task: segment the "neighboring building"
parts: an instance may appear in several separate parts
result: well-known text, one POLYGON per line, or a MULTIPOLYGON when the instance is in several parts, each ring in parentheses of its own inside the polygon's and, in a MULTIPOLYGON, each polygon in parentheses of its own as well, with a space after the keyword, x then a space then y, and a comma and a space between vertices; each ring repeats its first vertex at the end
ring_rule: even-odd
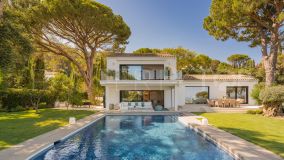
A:
POLYGON ((105 105, 108 110, 110 106, 121 106, 122 102, 126 103, 131 102, 141 102, 151 102, 152 107, 158 105, 171 110, 177 110, 179 106, 196 103, 206 103, 206 99, 214 99, 226 97, 238 99, 243 103, 253 105, 255 102, 249 95, 254 85, 258 83, 257 80, 249 76, 241 75, 186 75, 182 76, 176 69, 176 57, 168 54, 112 54, 107 57, 107 72, 102 75, 101 85, 105 87, 105 105))

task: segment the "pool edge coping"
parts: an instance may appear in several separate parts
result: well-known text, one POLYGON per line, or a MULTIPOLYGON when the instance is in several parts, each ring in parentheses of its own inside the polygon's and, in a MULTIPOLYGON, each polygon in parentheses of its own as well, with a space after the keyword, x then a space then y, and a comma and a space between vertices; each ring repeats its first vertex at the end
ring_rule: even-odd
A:
MULTIPOLYGON (((276 154, 268 150, 257 145, 247 141, 237 136, 231 134, 225 131, 209 125, 205 126, 201 125, 187 123, 186 126, 184 123, 183 125, 188 128, 194 131, 202 137, 203 137, 207 140, 215 145, 220 149, 224 151, 235 159, 243 160, 252 159, 250 158, 245 158, 240 151, 237 150, 231 147, 227 144, 224 144, 220 138, 217 138, 209 134, 211 133, 205 130, 209 128, 213 130, 216 130, 216 132, 222 132, 238 138, 246 142, 251 145, 258 147, 265 151, 267 151, 266 154, 271 154, 271 158, 270 159, 280 160, 284 160, 283 158, 276 154)), ((116 114, 100 113, 96 113, 98 114, 93 114, 77 121, 79 123, 85 123, 83 124, 77 124, 80 126, 74 126, 77 128, 70 129, 73 131, 71 131, 61 138, 57 139, 62 141, 65 140, 91 125, 102 118, 106 116, 110 116, 121 115, 119 116, 129 115, 129 113, 123 114, 116 114)), ((54 140, 49 140, 48 144, 44 144, 44 146, 39 146, 39 149, 36 150, 31 152, 30 154, 26 155, 21 159, 27 159, 27 160, 31 159, 50 148, 54 146, 54 140)), ((66 125, 66 126, 61 127, 33 138, 32 137, 33 140, 51 132, 64 129, 68 130, 70 126, 72 127, 72 125, 66 125)), ((0 155, 1 157, 2 152, 11 149, 15 149, 11 147, 5 150, 0 151, 0 155)), ((5 160, 7 160, 11 159, 16 160, 11 157, 5 160)), ((133 115, 140 115, 142 114, 136 113, 133 115)), ((21 143, 16 145, 22 145, 20 144, 27 142, 25 141, 21 143)), ((159 114, 152 114, 155 115, 161 115, 159 114)), ((30 141, 32 139, 30 139, 26 141, 30 141)), ((262 159, 268 158, 264 158, 262 156, 262 159)))
POLYGON ((201 136, 215 145, 219 148, 223 150, 237 160, 266 160, 270 159, 277 160, 284 160, 283 158, 276 154, 262 147, 247 141, 239 137, 225 131, 217 128, 213 126, 209 125, 204 125, 206 126, 201 125, 188 123, 187 126, 189 128, 201 136), (226 144, 226 142, 223 142, 220 138, 212 136, 211 134, 204 130, 206 129, 205 127, 209 128, 214 131, 223 133, 231 136, 232 139, 236 138, 242 140, 242 142, 244 142, 252 147, 253 147, 257 148, 256 151, 263 154, 265 154, 269 157, 259 157, 259 155, 254 154, 256 157, 247 158, 247 157, 242 154, 244 153, 239 153, 242 151, 239 151, 231 145, 230 144, 226 144))
POLYGON ((214 145, 218 148, 220 149, 231 156, 234 160, 245 160, 242 156, 231 151, 226 147, 220 143, 218 143, 215 139, 210 136, 210 134, 208 134, 202 130, 196 127, 196 126, 200 126, 198 125, 190 124, 189 123, 187 127, 193 131, 200 136, 204 138, 208 141, 214 145))
POLYGON ((78 120, 76 123, 71 125, 69 124, 58 128, 42 134, 15 145, 14 145, 9 148, 0 151, 0 157, 5 159, 6 160, 29 160, 39 154, 52 147, 56 141, 65 139, 75 134, 86 127, 92 124, 96 121, 106 116, 104 113, 97 113, 90 115, 78 120), (29 147, 36 147, 36 149, 29 150, 29 147), (41 141, 44 140, 42 145, 37 141, 41 141))
MULTIPOLYGON (((96 122, 97 121, 107 116, 145 116, 150 114, 146 112, 133 112, 115 113, 111 113, 105 112, 103 113, 95 114, 91 115, 79 120, 80 121, 84 120, 84 119, 89 117, 101 115, 92 121, 87 123, 73 131, 65 136, 61 138, 56 141, 51 142, 45 146, 34 152, 29 155, 25 160, 32 160, 32 158, 34 158, 38 155, 53 147, 55 142, 59 141, 60 142, 65 140, 71 137, 77 133, 90 126, 96 122)), ((179 112, 170 112, 172 113, 164 112, 152 112, 151 111, 150 116, 157 115, 173 115, 178 116, 179 112)), ((51 131, 50 132, 61 129, 68 127, 68 125, 61 127, 51 131)), ((38 138, 36 137, 35 137, 31 139, 38 138)), ((46 134, 46 133, 42 134, 42 135, 46 134)), ((41 136, 40 134, 39 136, 41 136)), ((22 143, 24 143, 23 141, 22 143)))
MULTIPOLYGON (((32 158, 34 158, 38 155, 53 147, 55 142, 60 141, 60 142, 65 140, 73 136, 84 129, 92 125, 97 121, 105 117, 106 116, 108 115, 104 114, 101 114, 103 115, 97 114, 93 114, 95 115, 89 115, 92 116, 96 116, 100 115, 99 117, 95 117, 96 119, 92 120, 94 121, 89 122, 78 128, 73 131, 60 139, 56 141, 49 144, 41 149, 36 151, 36 152, 31 154, 30 156, 25 159, 27 160, 32 160, 32 158)), ((66 127, 65 125, 64 127, 66 127)), ((59 127, 58 129, 60 129, 59 127)))
MULTIPOLYGON (((134 113, 128 112, 126 113, 114 113, 116 114, 110 113, 106 113, 102 116, 96 119, 82 127, 69 134, 59 140, 62 141, 63 141, 71 137, 77 133, 90 126, 102 118, 108 116, 148 116, 146 115, 153 116, 157 115, 166 116, 170 116, 170 115, 179 117, 181 115, 177 115, 181 113, 174 112, 176 113, 153 113, 149 115, 150 114, 145 113, 142 114, 138 112, 139 113, 134 113)), ((205 140, 214 145, 218 148, 226 153, 230 156, 235 160, 244 160, 242 159, 241 159, 231 152, 229 152, 226 148, 221 145, 220 145, 214 141, 215 140, 210 138, 209 139, 210 135, 206 136, 204 136, 203 131, 199 129, 194 128, 194 126, 190 124, 187 126, 182 123, 177 119, 177 122, 184 126, 186 130, 186 128, 188 128, 194 131, 195 131, 195 133, 204 138, 205 138, 205 140)), ((26 160, 32 160, 32 158, 34 158, 38 155, 53 147, 54 145, 54 143, 52 143, 50 144, 44 148, 43 148, 27 158, 26 160)))

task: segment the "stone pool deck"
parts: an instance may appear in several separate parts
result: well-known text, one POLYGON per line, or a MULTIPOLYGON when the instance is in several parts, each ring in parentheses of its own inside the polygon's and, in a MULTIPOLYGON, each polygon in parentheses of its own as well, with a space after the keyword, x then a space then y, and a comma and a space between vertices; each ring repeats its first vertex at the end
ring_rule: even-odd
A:
POLYGON ((100 119, 102 117, 106 115, 102 114, 94 114, 79 120, 74 124, 65 126, 46 133, 38 136, 16 145, 11 147, 11 148, 0 151, 0 159, 3 160, 22 160, 30 158, 30 156, 36 153, 41 150, 45 149, 47 147, 52 146, 55 141, 61 140, 68 136, 72 133, 76 132, 79 129, 90 124, 96 120, 100 119))
POLYGON ((272 152, 265 149, 247 141, 224 131, 209 125, 201 125, 201 121, 198 119, 203 117, 199 116, 196 116, 192 114, 186 114, 185 116, 181 117, 179 117, 179 121, 192 129, 199 134, 215 144, 219 147, 231 154, 234 158, 242 160, 284 160, 279 156, 277 155, 272 152))

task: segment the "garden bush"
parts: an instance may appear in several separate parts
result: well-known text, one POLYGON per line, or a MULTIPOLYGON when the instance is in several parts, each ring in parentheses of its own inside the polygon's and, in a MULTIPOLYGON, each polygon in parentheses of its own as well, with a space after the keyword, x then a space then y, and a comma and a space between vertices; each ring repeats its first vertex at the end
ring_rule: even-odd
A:
POLYGON ((79 106, 83 105, 83 97, 82 93, 81 93, 77 91, 73 91, 73 92, 70 96, 69 103, 73 106, 79 106))
POLYGON ((258 109, 256 110, 249 110, 245 113, 250 114, 262 114, 264 112, 262 110, 258 109))
POLYGON ((265 87, 260 93, 260 97, 259 95, 261 102, 262 100, 263 107, 263 111, 265 116, 277 116, 282 115, 283 111, 282 108, 282 104, 284 101, 284 86, 271 86, 269 87, 265 87))
POLYGON ((262 104, 262 102, 259 96, 262 89, 264 89, 265 85, 264 83, 258 83, 260 84, 256 84, 253 88, 250 95, 251 95, 252 98, 256 100, 257 104, 260 105, 262 104))
POLYGON ((19 111, 27 109, 31 107, 35 107, 34 104, 35 101, 39 101, 39 105, 40 103, 44 103, 46 107, 50 107, 54 106, 55 100, 55 96, 54 98, 53 93, 47 90, 41 90, 23 89, 9 89, 0 91, 0 96, 1 108, 6 111, 19 111))
POLYGON ((73 79, 62 73, 55 76, 55 77, 50 80, 50 84, 49 89, 50 90, 54 93, 55 96, 57 101, 63 102, 67 102, 66 104, 67 108, 69 105, 76 106, 81 106, 83 103, 83 97, 84 97, 83 93, 81 93, 79 92, 79 88, 77 82, 73 79))

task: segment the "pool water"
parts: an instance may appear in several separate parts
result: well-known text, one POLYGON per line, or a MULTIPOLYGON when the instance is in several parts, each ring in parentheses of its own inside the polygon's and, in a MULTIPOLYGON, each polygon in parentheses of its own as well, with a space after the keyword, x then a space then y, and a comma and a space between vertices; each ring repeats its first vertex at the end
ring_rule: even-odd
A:
POLYGON ((117 160, 121 159, 126 160, 194 160, 234 160, 231 156, 191 130, 179 123, 176 116, 106 116, 87 127, 71 137, 57 144, 50 149, 33 158, 33 160, 91 160, 96 159, 101 160, 117 160))

